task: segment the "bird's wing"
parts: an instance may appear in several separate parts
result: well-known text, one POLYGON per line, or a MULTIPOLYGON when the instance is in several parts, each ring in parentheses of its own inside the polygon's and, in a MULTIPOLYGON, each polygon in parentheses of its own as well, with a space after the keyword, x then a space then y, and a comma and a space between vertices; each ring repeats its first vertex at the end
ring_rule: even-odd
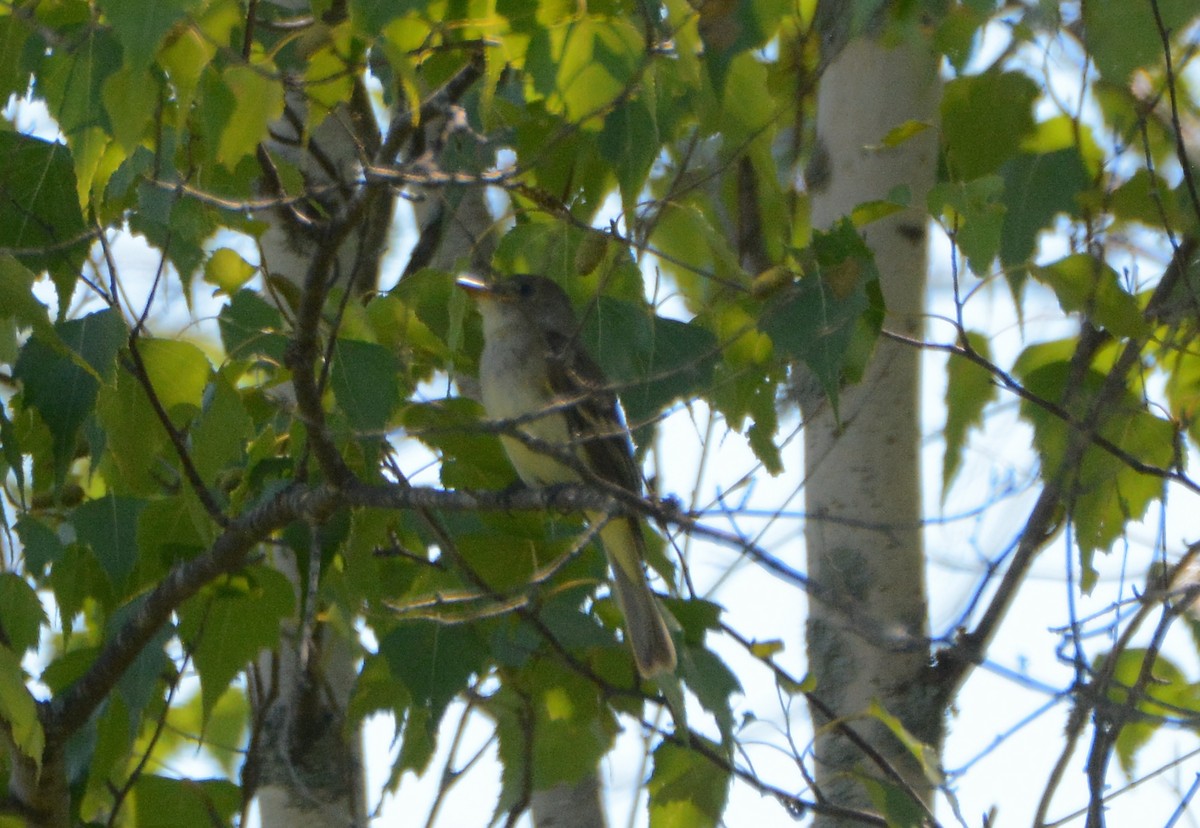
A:
POLYGON ((641 477, 633 457, 632 445, 614 393, 608 389, 608 382, 602 370, 578 344, 552 333, 548 338, 547 364, 550 386, 555 398, 563 403, 569 429, 588 466, 601 478, 635 493, 641 492, 641 477))

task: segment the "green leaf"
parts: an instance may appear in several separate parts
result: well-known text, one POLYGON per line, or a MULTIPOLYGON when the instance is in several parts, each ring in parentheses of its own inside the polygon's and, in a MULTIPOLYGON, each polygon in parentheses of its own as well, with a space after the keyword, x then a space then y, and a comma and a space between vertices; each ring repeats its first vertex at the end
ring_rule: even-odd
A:
POLYGON ((179 561, 193 558, 207 547, 213 538, 202 535, 201 526, 206 525, 196 519, 190 493, 184 492, 171 497, 154 499, 148 502, 139 515, 138 528, 138 542, 141 552, 138 568, 139 583, 152 583, 161 579, 172 565, 179 561))
POLYGON ((1053 218, 1061 212, 1074 216, 1078 211, 1077 196, 1090 184, 1090 177, 1078 148, 1071 147, 1042 154, 1020 153, 1006 162, 999 171, 1004 180, 1003 200, 1005 208, 1000 248, 1001 263, 1009 268, 1019 267, 1032 258, 1036 248, 1039 232, 1053 230, 1053 218))
POLYGON ((871 253, 849 220, 843 220, 828 233, 814 232, 813 247, 819 271, 801 280, 796 288, 786 292, 763 312, 762 328, 783 354, 804 362, 820 382, 836 412, 841 384, 860 380, 882 325, 883 305, 878 283, 878 273, 871 253))
POLYGON ((196 9, 199 4, 198 0, 155 0, 148 2, 141 0, 99 0, 98 4, 106 16, 123 48, 125 63, 134 70, 140 70, 148 66, 163 37, 171 27, 187 13, 196 9))
POLYGON ((178 427, 191 419, 200 409, 205 388, 212 370, 207 358, 199 348, 189 342, 167 339, 142 338, 137 341, 137 346, 154 394, 163 408, 178 427))
POLYGON ((192 460, 202 479, 211 484, 216 482, 219 473, 237 464, 244 455, 245 448, 253 434, 254 424, 244 405, 240 395, 229 380, 222 374, 218 374, 206 390, 203 409, 190 431, 192 460))
MULTIPOLYGON (((1094 444, 1087 445, 1080 462, 1073 464, 1068 475, 1067 509, 1075 529, 1075 540, 1080 550, 1084 590, 1091 590, 1097 576, 1091 561, 1096 550, 1107 550, 1123 535, 1128 522, 1142 519, 1151 503, 1162 497, 1163 483, 1157 475, 1139 473, 1121 458, 1094 444)), ((1127 388, 1106 406, 1098 423, 1098 433, 1122 451, 1153 467, 1168 468, 1174 461, 1176 434, 1173 422, 1150 414, 1140 389, 1127 388)), ((1059 403, 1073 373, 1071 365, 1072 343, 1066 340, 1029 346, 1019 357, 1012 370, 1034 396, 1059 403)), ((1079 436, 1061 418, 1027 399, 1021 402, 1021 415, 1034 426, 1034 441, 1047 479, 1061 475, 1068 445, 1079 436)), ((1107 370, 1102 361, 1086 372, 1077 388, 1072 413, 1078 420, 1087 417, 1095 395, 1104 386, 1107 370)), ((1102 352, 1098 359, 1111 359, 1114 345, 1102 352)))
POLYGON ((232 171, 244 157, 252 155, 260 142, 266 138, 268 125, 283 114, 284 98, 282 85, 270 66, 233 66, 222 72, 222 80, 232 94, 234 102, 233 109, 221 130, 216 159, 232 171))
POLYGON ((440 478, 443 485, 449 488, 494 488, 498 485, 516 482, 515 474, 496 435, 483 433, 478 426, 483 414, 479 403, 464 399, 448 399, 430 403, 412 404, 405 407, 402 416, 402 424, 407 432, 440 453, 440 478))
POLYGON ((242 791, 236 784, 225 779, 179 779, 142 773, 133 786, 133 797, 136 807, 138 828, 210 828, 215 824, 229 824, 241 807, 243 798, 242 791))
MULTIPOLYGON (((24 505, 26 479, 21 441, 8 415, 6 406, 0 402, 0 450, 3 456, 3 461, 0 465, 0 475, 5 476, 11 471, 15 479, 17 487, 17 499, 19 504, 24 505)), ((0 525, 7 522, 0 520, 0 525)))
POLYGON ((650 426, 661 412, 677 399, 688 399, 711 385, 714 367, 719 352, 715 335, 699 325, 656 316, 646 307, 603 295, 585 317, 581 338, 616 388, 630 426, 638 443, 643 445, 648 442, 650 426))
POLYGON ((508 758, 519 750, 532 762, 529 771, 534 791, 543 791, 562 783, 573 784, 595 769, 596 763, 611 748, 617 729, 615 719, 593 682, 564 666, 553 662, 538 662, 521 671, 506 684, 505 692, 495 700, 497 706, 505 706, 498 729, 501 755, 508 758))
POLYGON ((6 728, 12 741, 20 752, 33 761, 40 770, 45 746, 45 734, 40 721, 36 702, 26 686, 20 656, 7 647, 0 645, 0 716, 7 724, 6 728))
POLYGON ((1109 205, 1114 215, 1125 220, 1138 222, 1152 228, 1163 227, 1177 227, 1186 220, 1175 191, 1171 189, 1169 183, 1152 171, 1140 168, 1128 180, 1107 196, 1110 200, 1109 205))
POLYGON ((88 602, 94 601, 102 607, 109 608, 115 603, 113 586, 110 579, 89 547, 80 543, 73 543, 65 548, 65 554, 54 563, 50 575, 50 582, 59 610, 59 617, 64 629, 64 640, 70 640, 76 615, 88 602))
POLYGON ((925 743, 909 732, 899 718, 882 707, 877 700, 870 704, 868 715, 881 722, 907 751, 921 769, 926 779, 935 785, 943 783, 943 776, 939 768, 939 756, 936 748, 925 743))
POLYGON ((940 217, 961 251, 966 255, 971 270, 980 277, 988 276, 1002 242, 1006 207, 1001 201, 1004 181, 997 175, 988 175, 967 182, 947 182, 935 185, 928 196, 929 210, 934 215, 940 217))
POLYGON ((145 236, 148 241, 159 249, 175 266, 183 283, 185 298, 190 298, 191 279, 204 260, 205 254, 203 246, 216 228, 214 213, 197 199, 183 198, 174 190, 156 185, 150 181, 140 181, 137 186, 137 209, 133 211, 129 219, 130 229, 145 236))
POLYGON ((416 708, 427 708, 436 726, 450 701, 466 688, 469 677, 482 667, 487 656, 487 649, 468 625, 445 625, 430 621, 412 620, 399 625, 380 640, 379 650, 386 658, 392 674, 408 691, 416 708))
MULTIPOLYGON (((1091 0, 1082 7, 1084 43, 1089 55, 1105 79, 1123 86, 1132 72, 1139 67, 1160 65, 1163 59, 1161 38, 1155 22, 1153 7, 1149 3, 1129 2, 1122 0, 1091 0)), ((1183 31, 1188 21, 1198 16, 1194 0, 1158 0, 1156 4, 1168 32, 1177 33, 1183 31)))
MULTIPOLYGON (((733 696, 744 692, 736 675, 722 659, 700 644, 689 644, 681 661, 681 675, 704 709, 712 715, 725 745, 732 745, 734 733, 733 696)), ((672 602, 672 611, 677 607, 678 602, 672 602)))
MULTIPOLYGON (((114 382, 101 387, 96 402, 96 418, 104 437, 104 459, 106 475, 113 491, 126 495, 135 494, 149 497, 161 492, 164 452, 168 445, 168 438, 140 383, 129 372, 121 371, 114 382)), ((168 462, 176 464, 173 454, 168 462)))
POLYGON ((29 89, 30 69, 36 65, 35 61, 22 58, 31 52, 38 54, 38 39, 33 38, 29 25, 19 15, 7 14, 0 18, 0 100, 7 101, 11 95, 23 96, 29 89))
MULTIPOLYGON (((970 428, 982 425, 984 408, 997 397, 997 388, 990 371, 970 359, 951 354, 947 364, 948 381, 945 395, 946 421, 943 431, 945 442, 942 496, 943 502, 959 469, 962 451, 970 428)), ((986 360, 991 361, 989 341, 983 334, 976 332, 965 332, 966 346, 986 360)))
POLYGON ((1040 92, 1040 87, 1026 75, 1016 72, 989 71, 983 74, 955 78, 945 85, 941 108, 943 137, 946 144, 947 161, 954 180, 970 180, 997 171, 1004 162, 1017 153, 1023 139, 1034 127, 1032 106, 1040 92))
POLYGON ((1147 329, 1136 298, 1121 287, 1119 275, 1106 263, 1089 254, 1080 253, 1070 255, 1046 266, 1032 268, 1030 272, 1039 281, 1053 289, 1063 310, 1068 313, 1082 313, 1095 324, 1120 337, 1134 337, 1143 335, 1147 329))
POLYGON ((66 353, 36 335, 30 338, 22 349, 14 369, 14 377, 23 383, 23 405, 38 411, 54 438, 55 477, 57 485, 61 485, 68 467, 74 458, 79 431, 93 410, 101 380, 110 378, 115 368, 116 356, 126 337, 126 328, 118 311, 106 310, 55 325, 58 337, 70 350, 66 353))
MULTIPOLYGON (((654 769, 647 785, 649 796, 650 828, 704 828, 718 825, 727 801, 730 777, 724 769, 698 752, 664 739, 653 752, 654 769)), ((704 745, 712 754, 725 755, 721 748, 698 734, 692 733, 687 736, 689 742, 704 745)))
POLYGON ((117 140, 127 153, 131 153, 139 146, 154 122, 154 118, 160 108, 160 96, 158 83, 147 69, 136 69, 127 64, 106 78, 102 92, 106 111, 112 124, 113 137, 117 140))
POLYGON ((641 98, 635 98, 619 104, 606 118, 597 142, 605 157, 614 160, 614 169, 624 208, 628 213, 635 208, 644 188, 652 165, 659 153, 661 141, 657 129, 654 113, 641 98))
POLYGON ((264 356, 276 363, 282 362, 288 339, 281 331, 283 324, 282 316, 277 309, 253 290, 239 290, 221 310, 218 316, 218 323, 224 348, 229 357, 235 359, 248 359, 258 355, 264 356))
POLYGON ((13 318, 19 327, 29 327, 45 342, 64 347, 49 319, 48 310, 33 294, 32 287, 37 277, 28 269, 8 254, 0 254, 0 318, 13 318))
POLYGON ((594 683, 561 665, 551 661, 539 661, 510 674, 501 689, 488 700, 488 710, 495 719, 502 767, 500 800, 497 805, 497 815, 520 805, 530 786, 538 792, 562 783, 573 784, 595 769, 597 761, 611 748, 617 729, 616 719, 594 683))
POLYGON ((180 636, 192 649, 193 660, 200 677, 204 715, 206 719, 230 683, 261 650, 274 648, 279 644, 282 621, 291 617, 295 610, 295 593, 286 576, 273 568, 256 566, 217 581, 186 603, 180 614, 180 636))
POLYGON ((704 64, 718 93, 724 89, 730 65, 734 60, 749 50, 761 46, 773 36, 779 24, 780 16, 790 8, 787 3, 779 0, 732 0, 734 2, 708 3, 694 7, 700 14, 698 30, 704 46, 704 64))
POLYGON ((7 248, 26 267, 34 271, 49 271, 55 284, 59 302, 59 319, 64 318, 91 239, 86 227, 80 205, 71 155, 65 146, 13 132, 0 131, 0 247, 7 248))
POLYGON ((217 53, 217 45, 207 39, 202 32, 192 27, 184 27, 163 46, 158 59, 175 91, 177 120, 177 127, 186 124, 200 79, 209 63, 217 53))
POLYGON ((257 272, 257 268, 247 262, 235 251, 229 248, 223 247, 214 251, 206 263, 204 278, 225 293, 232 295, 242 288, 257 272))
POLYGON ((907 790, 890 781, 869 776, 863 776, 860 780, 866 789, 874 807, 884 818, 889 828, 920 828, 928 824, 925 810, 919 803, 915 802, 907 790))
POLYGON ((27 513, 19 517, 15 526, 25 557, 25 571, 36 578, 42 575, 46 566, 57 562, 64 553, 64 546, 51 528, 35 517, 27 513))
POLYGON ((39 677, 39 681, 44 684, 54 693, 60 693, 84 675, 94 662, 100 651, 100 647, 81 646, 63 653, 48 664, 39 677))
MULTIPOLYGON (((1148 744, 1153 735, 1169 721, 1193 716, 1200 712, 1200 690, 1173 661, 1162 655, 1144 648, 1131 648, 1118 653, 1112 672, 1112 680, 1106 689, 1111 704, 1131 707, 1143 715, 1129 717, 1121 728, 1115 746, 1122 769, 1129 778, 1135 777, 1137 753, 1148 744), (1154 658, 1149 681, 1144 684, 1136 700, 1130 698, 1130 690, 1138 684, 1147 659, 1154 658)), ((1097 667, 1102 666, 1102 660, 1114 657, 1110 653, 1098 659, 1097 667)))
POLYGON ((400 401, 400 392, 398 378, 401 368, 398 358, 393 351, 375 343, 338 337, 334 345, 330 375, 330 383, 339 406, 345 413, 351 426, 359 436, 378 439, 385 432, 400 401))
MULTIPOLYGON (((84 765, 89 793, 110 790, 114 779, 120 778, 122 767, 130 758, 130 750, 135 733, 135 722, 119 694, 113 694, 107 698, 95 717, 95 722, 90 735, 94 741, 86 752, 84 765)), ((69 754, 71 760, 78 758, 69 754)))
POLYGON ((7 645, 18 654, 37 647, 42 625, 47 624, 47 617, 35 591, 24 579, 11 572, 0 572, 0 628, 7 638, 7 645))
POLYGON ((137 498, 109 495, 104 497, 86 502, 75 508, 72 515, 72 522, 79 540, 90 547, 114 586, 121 594, 137 561, 139 550, 137 543, 137 520, 146 502, 137 498))
POLYGON ((88 26, 85 35, 70 48, 54 49, 46 59, 44 70, 37 80, 39 91, 44 95, 49 111, 64 134, 72 138, 85 129, 96 126, 106 130, 107 122, 102 102, 102 91, 104 80, 121 66, 121 48, 109 27, 88 26))
MULTIPOLYGON (((174 666, 167 654, 167 646, 175 636, 175 625, 169 621, 157 629, 149 641, 137 652, 132 661, 124 670, 117 684, 117 693, 128 709, 131 726, 135 723, 156 698, 161 699, 165 689, 165 681, 174 673, 174 666)), ((105 627, 105 640, 113 640, 131 619, 135 618, 142 612, 146 596, 145 591, 111 614, 105 627)))

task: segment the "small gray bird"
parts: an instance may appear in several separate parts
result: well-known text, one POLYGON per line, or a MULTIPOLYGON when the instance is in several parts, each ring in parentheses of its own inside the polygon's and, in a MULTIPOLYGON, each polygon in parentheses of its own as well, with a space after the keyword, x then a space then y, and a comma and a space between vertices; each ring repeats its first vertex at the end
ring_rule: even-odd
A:
MULTIPOLYGON (((490 282, 475 276, 461 276, 459 284, 473 293, 482 318, 485 344, 480 362, 480 382, 483 404, 490 419, 519 421, 518 428, 538 440, 572 452, 582 466, 600 478, 635 493, 641 492, 641 479, 615 398, 601 370, 577 341, 578 323, 567 295, 557 283, 540 276, 524 275, 490 282)), ((616 597, 625 617, 627 634, 639 673, 646 678, 674 671, 677 662, 673 642, 643 569, 645 543, 639 519, 628 515, 614 517, 588 512, 588 521, 602 524, 599 534, 610 564, 616 597)), ((521 479, 530 487, 582 482, 579 472, 544 452, 538 452, 511 435, 501 435, 502 445, 521 479)))

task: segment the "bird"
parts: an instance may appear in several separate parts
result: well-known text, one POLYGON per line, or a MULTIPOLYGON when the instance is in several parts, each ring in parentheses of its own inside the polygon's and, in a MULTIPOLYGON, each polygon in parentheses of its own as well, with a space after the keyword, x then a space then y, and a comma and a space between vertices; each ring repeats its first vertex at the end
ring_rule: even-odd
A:
MULTIPOLYGON (((465 273, 457 283, 472 293, 482 320, 484 345, 479 364, 480 392, 488 419, 512 423, 514 428, 547 445, 569 453, 576 463, 566 463, 508 433, 500 436, 504 450, 521 480, 530 487, 587 482, 580 468, 631 493, 641 494, 642 482, 618 403, 604 374, 578 340, 579 325, 569 297, 559 284, 544 276, 525 274, 491 280, 465 273)), ((636 516, 586 512, 589 523, 601 525, 598 533, 612 573, 612 582, 638 672, 645 679, 675 672, 677 662, 675 647, 658 601, 649 585, 643 567, 645 543, 640 520, 636 516)))

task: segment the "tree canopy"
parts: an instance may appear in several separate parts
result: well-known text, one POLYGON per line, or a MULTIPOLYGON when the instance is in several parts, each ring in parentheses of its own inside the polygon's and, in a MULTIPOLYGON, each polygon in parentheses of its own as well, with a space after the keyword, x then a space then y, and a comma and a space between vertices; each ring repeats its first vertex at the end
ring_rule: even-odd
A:
MULTIPOLYGON (((1200 488, 1187 463, 1200 437, 1200 256, 1198 13, 1193 0, 1056 3, 852 2, 837 29, 821 28, 815 0, 516 2, 509 0, 0 0, 0 390, 3 569, 0 580, 0 767, 10 782, 0 824, 204 825, 237 823, 256 787, 242 764, 261 725, 245 674, 262 652, 336 637, 354 651, 354 684, 343 709, 348 733, 377 712, 394 715, 399 746, 387 785, 435 771, 434 756, 456 738, 447 712, 488 721, 500 770, 495 819, 516 821, 536 792, 585 777, 628 727, 647 732, 649 824, 719 825, 734 783, 773 798, 792 816, 835 809, 808 785, 809 739, 792 708, 822 702, 793 629, 746 633, 753 612, 718 591, 730 570, 757 568, 801 604, 824 590, 781 550, 803 521, 785 496, 759 498, 771 478, 796 479, 800 399, 819 397, 836 412, 883 337, 946 359, 941 498, 985 511, 1005 490, 971 454, 1015 406, 1035 459, 1021 474, 1029 510, 962 560, 974 569, 960 614, 928 640, 930 692, 946 710, 989 651, 1038 554, 1053 542, 1071 549, 1057 625, 1076 679, 1057 696, 1075 707, 1038 818, 1056 817, 1055 792, 1073 784, 1094 814, 1115 783, 1110 758, 1132 779, 1141 753, 1161 732, 1197 729, 1195 568, 1188 510, 1200 488), (489 422, 471 389, 482 341, 477 315, 453 281, 462 270, 549 274, 568 290, 583 320, 579 337, 613 382, 650 483, 644 498, 591 485, 522 490, 497 438, 513 425, 489 422), (814 127, 814 99, 830 54, 862 37, 932 50, 944 80, 937 121, 898 123, 865 151, 882 153, 937 130, 939 178, 921 211, 944 240, 951 300, 933 307, 922 337, 891 330, 866 229, 912 204, 905 186, 876 194, 828 229, 811 226, 811 195, 830 175, 814 127), (637 677, 583 510, 640 514, 680 654, 677 680, 648 685, 637 677), (1067 597, 1092 593, 1114 547, 1124 555, 1121 598, 1094 619, 1077 618, 1067 597), (987 298, 1018 319, 1020 344, 1006 351, 976 310, 987 298), (171 759, 200 750, 211 766, 204 779, 172 771, 171 759), (758 772, 759 740, 791 760, 789 774, 758 772), (1072 750, 1088 741, 1085 780, 1061 779, 1072 750), (1150 545, 1130 542, 1131 526, 1168 525, 1150 545), (294 558, 298 580, 275 566, 278 555, 294 558)), ((883 774, 863 824, 928 821, 905 781, 883 774)), ((951 804, 958 781, 881 705, 861 713, 888 725, 951 804)), ((879 619, 859 615, 861 635, 880 634, 879 619)))

